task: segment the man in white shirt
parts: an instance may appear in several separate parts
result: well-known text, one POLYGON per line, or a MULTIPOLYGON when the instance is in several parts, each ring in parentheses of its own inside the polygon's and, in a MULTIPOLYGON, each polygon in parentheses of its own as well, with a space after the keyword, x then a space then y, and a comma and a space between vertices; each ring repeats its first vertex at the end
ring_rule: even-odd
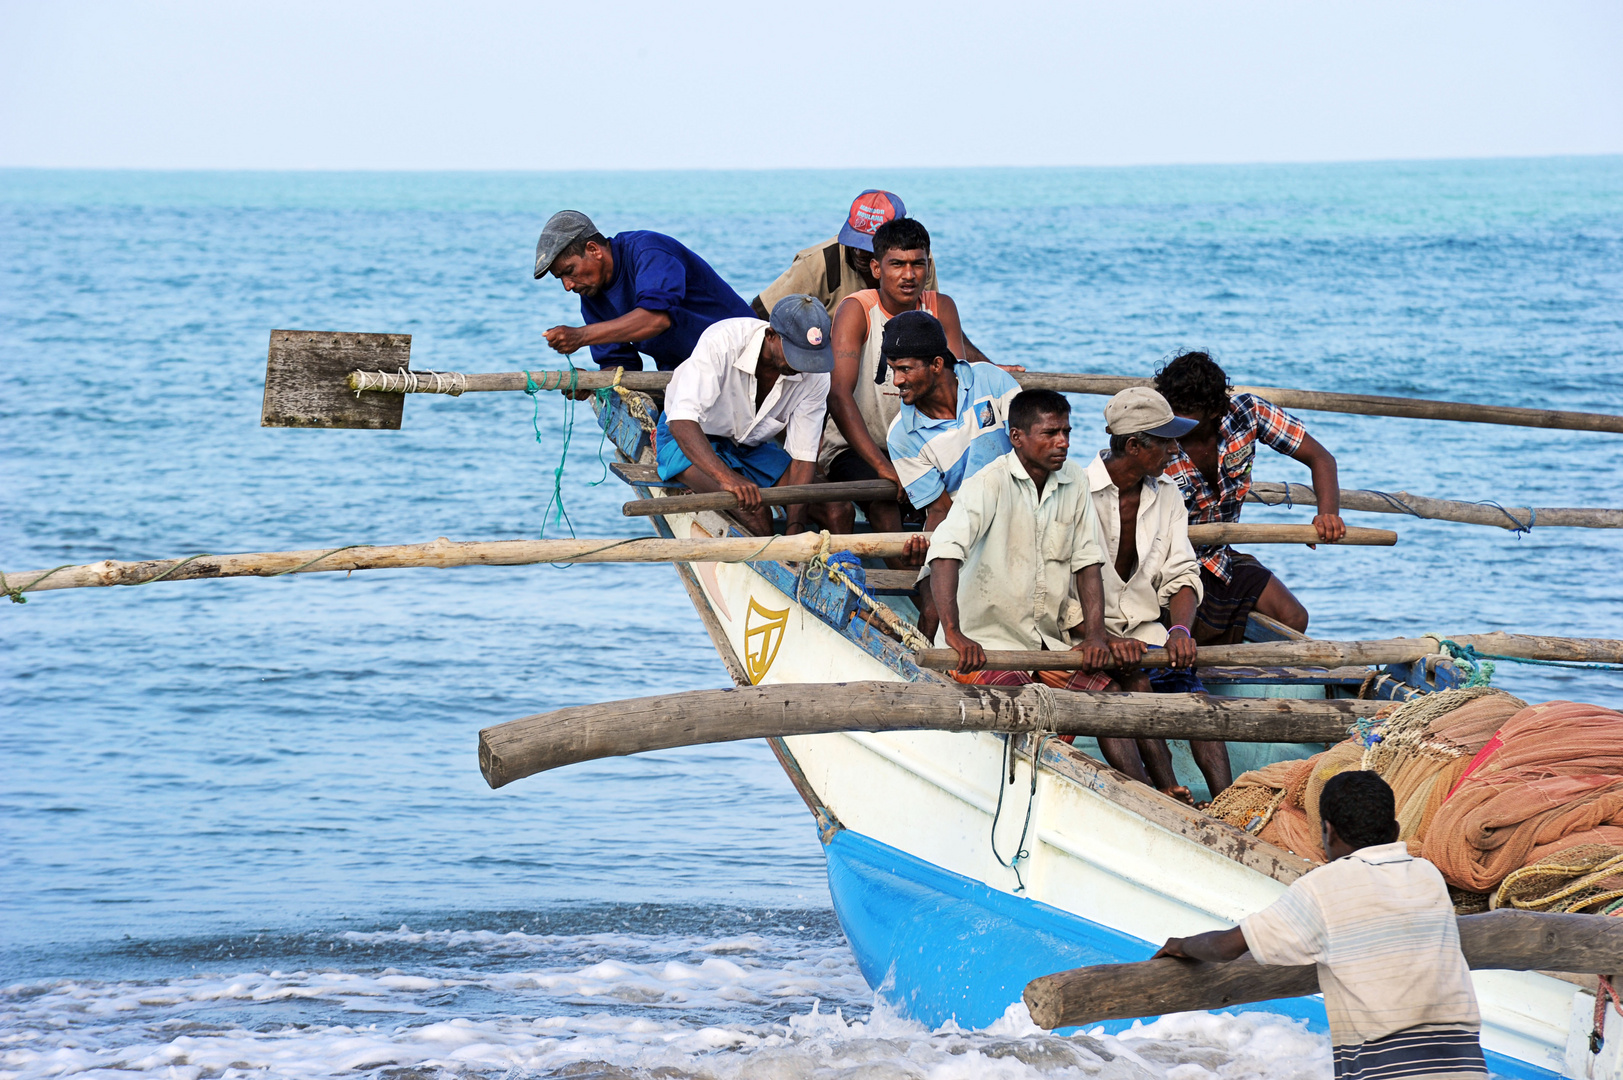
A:
MULTIPOLYGON (((1163 473, 1177 447, 1177 438, 1192 429, 1194 421, 1178 418, 1162 396, 1149 387, 1133 387, 1116 394, 1103 409, 1110 446, 1087 466, 1086 476, 1105 547, 1103 582, 1106 627, 1114 656, 1125 665, 1138 662, 1149 648, 1166 649, 1175 668, 1123 671, 1116 676, 1123 689, 1135 692, 1196 692, 1205 690, 1191 670, 1196 651, 1190 628, 1202 594, 1201 568, 1188 537, 1188 518, 1180 487, 1163 473), (1170 630, 1162 623, 1163 609, 1169 614, 1170 630)), ((1137 739, 1138 749, 1157 788, 1186 801, 1190 791, 1178 783, 1165 739, 1137 739)), ((1194 741, 1190 746, 1214 796, 1232 783, 1226 747, 1221 741, 1194 741)))
POLYGON ((1331 778, 1320 795, 1323 847, 1331 861, 1298 878, 1277 901, 1228 930, 1168 940, 1156 955, 1226 963, 1250 951, 1261 964, 1295 966, 1316 963, 1330 1029, 1336 1077, 1368 1080, 1484 1080, 1487 1074, 1479 1040, 1480 1019, 1469 967, 1461 951, 1454 908, 1442 875, 1429 861, 1412 858, 1398 836, 1393 790, 1373 771, 1349 771, 1331 778))
MULTIPOLYGON (((1054 391, 1028 390, 1015 395, 1008 407, 1008 439, 1013 448, 964 480, 929 545, 930 585, 940 620, 936 644, 953 648, 960 659, 954 678, 961 683, 1010 686, 1038 681, 1067 690, 1107 690, 1120 688, 1102 669, 1110 662, 1101 574, 1104 558, 1093 504, 1083 471, 1066 460, 1071 427, 1069 403, 1054 391), (1083 653, 1084 668, 1072 671, 982 671, 986 650, 1071 650, 1083 653), (1085 633, 1077 637, 1069 629, 1080 624, 1085 633)), ((1113 767, 1142 782, 1151 783, 1133 739, 1099 739, 1101 751, 1113 767)))
MULTIPOLYGON (((830 371, 833 366, 829 315, 814 297, 796 293, 777 302, 767 323, 750 317, 718 321, 703 332, 692 355, 673 372, 655 437, 658 471, 662 480, 677 480, 697 492, 727 491, 739 499, 735 515, 756 535, 772 534, 770 512, 761 502, 760 487, 812 483, 825 416, 830 371), (782 433, 783 446, 774 440, 782 433)), ((787 506, 789 534, 806 529, 807 506, 787 506)), ((826 506, 812 506, 811 515, 825 525, 826 506)))

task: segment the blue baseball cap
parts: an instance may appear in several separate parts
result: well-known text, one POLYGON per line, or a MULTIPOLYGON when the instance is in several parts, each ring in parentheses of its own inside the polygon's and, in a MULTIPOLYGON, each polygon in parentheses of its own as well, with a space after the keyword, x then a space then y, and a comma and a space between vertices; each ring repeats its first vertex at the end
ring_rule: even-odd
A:
POLYGON ((906 209, 902 200, 893 193, 876 189, 869 189, 861 193, 852 203, 847 218, 838 235, 838 243, 872 253, 874 234, 880 226, 893 219, 906 216, 906 209))
POLYGON ((778 301, 771 312, 770 327, 780 335, 786 362, 796 371, 802 373, 826 373, 832 371, 834 363, 831 341, 831 319, 822 303, 809 294, 793 294, 778 301))

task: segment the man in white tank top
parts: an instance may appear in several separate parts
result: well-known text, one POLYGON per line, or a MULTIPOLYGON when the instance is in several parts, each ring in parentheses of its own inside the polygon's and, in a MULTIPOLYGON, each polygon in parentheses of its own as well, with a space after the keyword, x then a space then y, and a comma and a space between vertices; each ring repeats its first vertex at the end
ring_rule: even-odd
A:
MULTIPOLYGON (((914 219, 901 217, 885 223, 874 233, 874 265, 879 288, 861 291, 844 298, 836 309, 832 329, 834 364, 828 398, 829 419, 826 423, 819 463, 834 483, 883 478, 902 485, 886 451, 887 432, 900 407, 900 395, 881 353, 882 331, 888 319, 905 311, 926 310, 940 320, 955 359, 965 356, 965 344, 957 309, 950 297, 924 288, 930 264, 930 239, 927 230, 914 219)), ((871 524, 879 531, 899 531, 902 520, 899 502, 875 502, 863 507, 871 524)))

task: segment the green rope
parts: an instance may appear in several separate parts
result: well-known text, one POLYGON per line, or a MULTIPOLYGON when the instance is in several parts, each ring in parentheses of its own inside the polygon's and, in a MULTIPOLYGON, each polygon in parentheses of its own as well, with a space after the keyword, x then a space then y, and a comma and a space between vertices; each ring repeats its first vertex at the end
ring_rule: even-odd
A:
POLYGON ((150 584, 167 578, 172 574, 190 563, 202 558, 210 557, 210 553, 200 553, 180 560, 163 572, 145 580, 134 583, 136 586, 150 584))
POLYGON ((281 576, 299 572, 341 551, 370 546, 365 544, 353 544, 330 550, 295 567, 262 576, 269 577, 281 576))
POLYGON ((0 589, 13 603, 26 604, 27 600, 22 594, 26 591, 35 587, 47 578, 61 570, 72 567, 79 564, 64 564, 48 571, 23 586, 13 588, 6 581, 4 573, 0 571, 0 589))
POLYGON ((1538 659, 1480 652, 1470 645, 1462 645, 1451 640, 1433 635, 1425 635, 1435 637, 1439 644, 1454 660, 1467 666, 1473 675, 1467 686, 1487 686, 1495 670, 1495 661, 1511 662, 1517 664, 1560 668, 1614 671, 1623 671, 1623 664, 1611 663, 1538 659))
MULTIPOLYGON (((575 402, 573 395, 578 386, 579 370, 571 364, 569 371, 569 383, 566 389, 562 447, 558 463, 553 472, 553 490, 543 517, 541 536, 543 540, 549 523, 555 525, 560 521, 568 528, 570 539, 576 538, 576 534, 564 503, 562 483, 574 426, 575 402)), ((539 445, 545 442, 539 424, 539 391, 562 388, 562 372, 543 372, 543 381, 538 386, 529 370, 525 370, 526 383, 525 392, 533 400, 532 425, 535 440, 539 445), (558 375, 557 385, 553 383, 552 375, 558 375)))

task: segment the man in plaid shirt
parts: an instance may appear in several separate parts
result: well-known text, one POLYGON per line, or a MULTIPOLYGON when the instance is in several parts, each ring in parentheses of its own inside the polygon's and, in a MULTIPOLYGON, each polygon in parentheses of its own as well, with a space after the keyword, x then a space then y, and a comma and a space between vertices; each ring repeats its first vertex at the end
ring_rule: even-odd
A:
MULTIPOLYGON (((1339 513, 1339 485, 1335 458, 1291 414, 1252 394, 1232 394, 1224 371, 1205 352, 1187 352, 1161 367, 1154 384, 1178 416, 1196 420, 1198 426, 1179 440, 1180 448, 1164 472, 1181 488, 1192 524, 1238 521, 1251 483, 1256 446, 1259 441, 1309 466, 1319 506, 1314 523, 1321 541, 1335 542, 1347 532, 1339 513)), ((1196 615, 1194 638, 1201 646, 1241 642, 1252 609, 1305 633, 1310 615, 1288 588, 1255 558, 1223 545, 1196 548, 1202 564, 1203 601, 1196 615)))

